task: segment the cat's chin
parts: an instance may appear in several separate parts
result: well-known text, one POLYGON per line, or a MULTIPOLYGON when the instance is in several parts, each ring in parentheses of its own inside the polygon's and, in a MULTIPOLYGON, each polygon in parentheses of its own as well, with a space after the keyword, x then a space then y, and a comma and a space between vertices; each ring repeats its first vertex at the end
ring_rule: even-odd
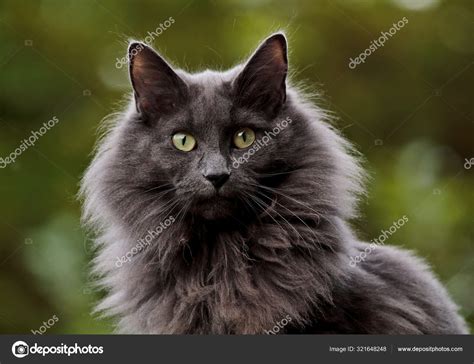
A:
POLYGON ((225 219, 231 217, 234 208, 234 204, 231 199, 223 198, 225 197, 216 196, 208 199, 203 199, 196 203, 193 208, 191 212, 196 215, 198 215, 202 218, 208 220, 218 220, 225 219))

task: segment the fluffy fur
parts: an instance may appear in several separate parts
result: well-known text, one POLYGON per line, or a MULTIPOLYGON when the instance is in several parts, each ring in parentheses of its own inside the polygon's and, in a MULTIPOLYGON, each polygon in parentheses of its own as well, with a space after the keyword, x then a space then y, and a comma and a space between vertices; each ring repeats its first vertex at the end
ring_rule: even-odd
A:
POLYGON ((277 33, 266 40, 248 62, 225 72, 205 71, 196 75, 174 70, 147 46, 131 57, 131 75, 135 98, 125 113, 119 115, 101 142, 94 158, 83 179, 81 193, 84 199, 83 221, 96 235, 97 255, 94 261, 94 272, 99 284, 108 293, 96 310, 116 318, 118 331, 124 333, 207 334, 260 334, 289 315, 291 322, 283 331, 289 333, 447 334, 466 333, 466 326, 446 292, 423 261, 408 252, 392 247, 377 247, 364 261, 352 268, 348 260, 368 246, 357 240, 347 222, 356 216, 357 199, 363 192, 364 175, 351 145, 329 125, 325 113, 301 97, 296 90, 286 84, 286 39, 277 33), (257 130, 257 140, 286 118, 292 122, 245 163, 234 169, 230 164, 243 153, 228 146, 236 125, 251 126, 257 130), (175 221, 129 262, 117 267, 117 258, 125 255, 137 242, 171 215, 175 221), (171 146, 170 135, 185 128, 197 138, 197 148, 187 154, 171 146), (230 178, 218 192, 201 176, 202 168, 231 168, 230 178))

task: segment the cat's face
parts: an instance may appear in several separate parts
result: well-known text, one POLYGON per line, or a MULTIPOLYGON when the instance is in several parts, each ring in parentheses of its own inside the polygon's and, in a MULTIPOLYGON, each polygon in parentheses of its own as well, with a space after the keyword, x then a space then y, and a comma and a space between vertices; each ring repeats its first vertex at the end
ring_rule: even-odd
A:
POLYGON ((257 196, 258 186, 265 182, 271 185, 285 167, 291 163, 286 158, 290 158, 291 153, 286 153, 292 142, 291 120, 285 113, 286 88, 285 81, 287 69, 286 40, 282 34, 276 34, 265 41, 254 54, 244 67, 225 73, 207 71, 196 75, 175 71, 154 51, 142 44, 136 42, 130 46, 130 74, 135 96, 138 114, 135 120, 128 124, 120 150, 120 158, 135 170, 128 172, 129 183, 144 192, 149 193, 152 204, 154 195, 161 204, 168 203, 170 212, 176 214, 183 209, 207 219, 218 219, 236 215, 248 208, 263 208, 271 203, 264 196, 257 196))

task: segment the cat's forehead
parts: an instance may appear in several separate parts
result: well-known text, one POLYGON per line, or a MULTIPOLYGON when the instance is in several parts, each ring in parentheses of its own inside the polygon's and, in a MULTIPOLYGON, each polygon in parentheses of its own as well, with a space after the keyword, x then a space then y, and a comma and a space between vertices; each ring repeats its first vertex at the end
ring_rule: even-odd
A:
POLYGON ((190 85, 201 85, 209 89, 214 87, 218 87, 224 83, 229 83, 236 75, 238 71, 241 67, 240 66, 224 71, 210 70, 208 69, 201 72, 189 73, 179 70, 177 72, 184 81, 190 85))
POLYGON ((186 74, 183 78, 188 86, 189 98, 189 106, 196 123, 213 120, 222 122, 229 119, 232 106, 232 100, 230 94, 230 85, 232 78, 231 74, 227 72, 206 71, 196 74, 186 74))

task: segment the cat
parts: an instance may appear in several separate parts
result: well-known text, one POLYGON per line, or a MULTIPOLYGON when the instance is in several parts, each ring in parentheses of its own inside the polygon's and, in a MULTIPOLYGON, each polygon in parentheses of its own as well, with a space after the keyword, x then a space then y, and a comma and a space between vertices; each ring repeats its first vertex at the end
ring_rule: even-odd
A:
POLYGON ((209 71, 193 74, 175 69, 148 45, 138 42, 128 45, 129 72, 133 93, 128 109, 119 115, 100 143, 95 156, 83 178, 80 193, 83 199, 83 222, 96 236, 97 255, 93 261, 93 273, 99 287, 108 292, 95 311, 115 318, 117 332, 152 334, 262 334, 277 326, 280 334, 466 334, 467 327, 446 291, 423 261, 408 251, 388 246, 378 246, 355 266, 349 259, 362 253, 369 245, 358 240, 350 226, 350 221, 358 216, 357 203, 364 195, 365 175, 359 154, 331 125, 328 115, 288 84, 287 39, 281 31, 266 38, 246 62, 225 72, 209 71), (274 326, 284 319, 285 325, 274 326))

